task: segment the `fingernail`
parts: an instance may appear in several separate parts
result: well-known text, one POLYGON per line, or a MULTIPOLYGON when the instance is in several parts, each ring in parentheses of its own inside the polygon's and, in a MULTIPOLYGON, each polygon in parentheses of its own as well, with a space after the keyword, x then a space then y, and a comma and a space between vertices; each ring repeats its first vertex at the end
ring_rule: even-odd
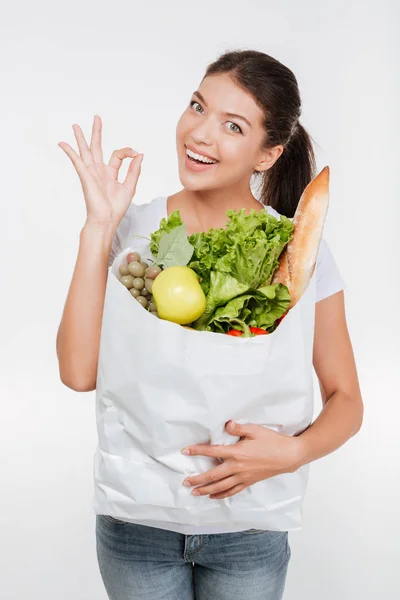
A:
POLYGON ((188 487, 192 487, 189 481, 184 481, 183 484, 183 486, 188 487))
POLYGON ((199 491, 196 489, 192 491, 192 495, 197 496, 201 495, 200 494, 200 491, 199 491))
POLYGON ((185 448, 181 450, 181 453, 185 455, 189 455, 190 453, 190 451, 186 448, 185 448))

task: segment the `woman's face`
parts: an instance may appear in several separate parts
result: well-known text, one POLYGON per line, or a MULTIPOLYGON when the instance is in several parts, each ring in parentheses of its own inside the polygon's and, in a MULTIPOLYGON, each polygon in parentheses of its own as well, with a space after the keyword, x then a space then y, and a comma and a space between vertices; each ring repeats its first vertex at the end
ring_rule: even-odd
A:
POLYGON ((180 181, 187 190, 202 190, 235 187, 239 184, 249 187, 250 178, 254 170, 264 170, 270 167, 276 159, 270 156, 267 150, 261 151, 261 144, 265 136, 261 123, 264 117, 263 112, 251 96, 236 85, 227 74, 207 76, 202 82, 197 92, 193 94, 187 107, 178 122, 176 132, 176 140, 180 181), (198 154, 207 156, 217 160, 216 164, 198 169, 190 162, 186 152, 187 145, 198 154), (225 113, 233 113, 240 116, 229 115, 225 113))

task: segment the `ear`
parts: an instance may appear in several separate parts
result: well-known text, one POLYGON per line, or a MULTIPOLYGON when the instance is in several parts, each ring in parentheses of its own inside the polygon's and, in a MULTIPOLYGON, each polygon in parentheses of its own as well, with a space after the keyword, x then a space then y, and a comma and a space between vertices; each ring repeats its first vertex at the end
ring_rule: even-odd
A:
POLYGON ((265 150, 262 154, 260 162, 254 167, 254 170, 261 172, 270 169, 282 154, 284 149, 282 145, 278 145, 271 148, 265 150))

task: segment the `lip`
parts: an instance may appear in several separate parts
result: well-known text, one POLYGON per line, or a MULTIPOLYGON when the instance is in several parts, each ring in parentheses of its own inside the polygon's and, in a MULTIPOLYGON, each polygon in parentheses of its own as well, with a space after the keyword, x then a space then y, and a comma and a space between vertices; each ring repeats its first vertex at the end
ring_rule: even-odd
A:
MULTIPOLYGON (((209 155, 203 152, 201 152, 194 148, 194 147, 187 144, 184 146, 195 153, 203 156, 212 160, 217 160, 216 158, 209 155)), ((219 162, 218 160, 217 162, 219 162)))
POLYGON ((217 166, 220 163, 206 164, 207 163, 202 164, 198 164, 191 161, 185 151, 185 167, 190 170, 195 172, 199 172, 211 169, 217 166))

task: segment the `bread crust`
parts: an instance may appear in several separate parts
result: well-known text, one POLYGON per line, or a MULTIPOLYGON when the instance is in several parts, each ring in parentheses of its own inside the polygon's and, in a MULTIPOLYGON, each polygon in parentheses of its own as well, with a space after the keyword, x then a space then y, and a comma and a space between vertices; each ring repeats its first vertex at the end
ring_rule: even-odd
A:
POLYGON ((301 197, 292 221, 294 228, 293 237, 287 245, 279 258, 279 265, 274 273, 271 283, 281 283, 287 286, 290 293, 290 302, 288 310, 295 306, 305 291, 314 272, 320 243, 329 202, 329 184, 330 170, 326 165, 319 174, 306 186, 301 197))

